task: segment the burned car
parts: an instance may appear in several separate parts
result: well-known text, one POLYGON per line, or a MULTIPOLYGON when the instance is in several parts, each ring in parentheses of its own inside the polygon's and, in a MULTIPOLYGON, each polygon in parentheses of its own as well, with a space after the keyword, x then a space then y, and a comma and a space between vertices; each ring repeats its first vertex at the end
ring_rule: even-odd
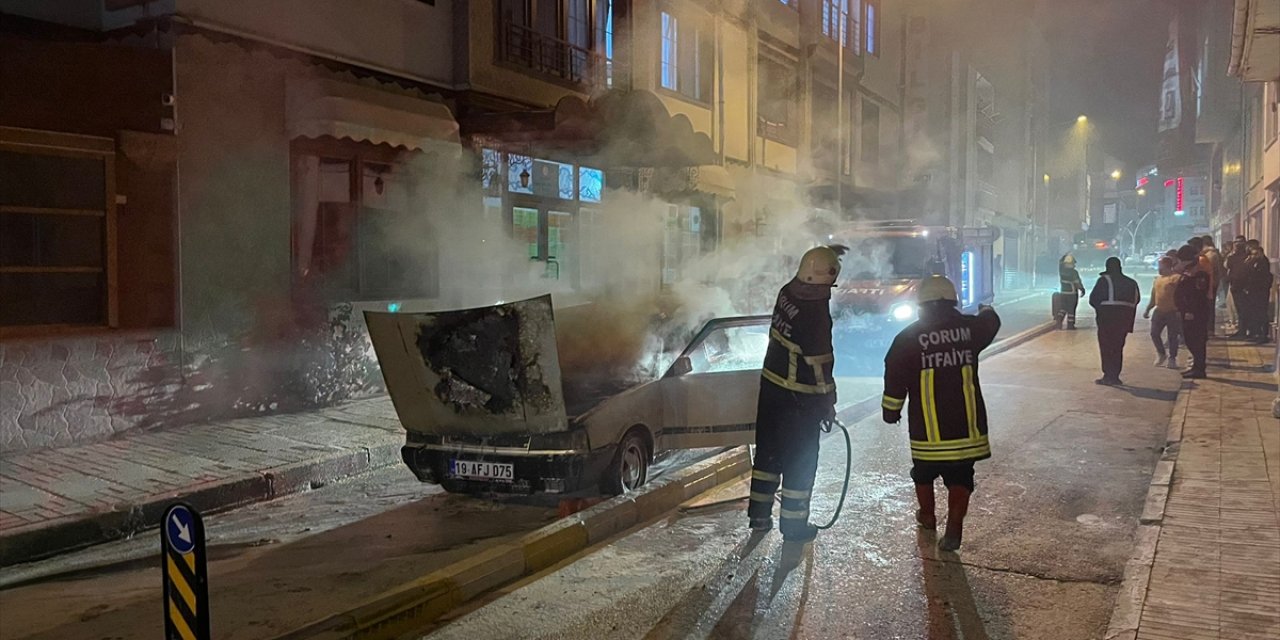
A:
POLYGON ((388 391, 407 434, 401 457, 419 479, 458 492, 562 493, 596 488, 615 495, 645 484, 651 464, 665 451, 738 445, 753 442, 760 367, 768 344, 769 317, 757 316, 711 320, 698 332, 661 377, 616 392, 606 380, 591 379, 591 373, 561 370, 551 297, 545 297, 475 309, 426 313, 366 312, 366 320, 388 391))

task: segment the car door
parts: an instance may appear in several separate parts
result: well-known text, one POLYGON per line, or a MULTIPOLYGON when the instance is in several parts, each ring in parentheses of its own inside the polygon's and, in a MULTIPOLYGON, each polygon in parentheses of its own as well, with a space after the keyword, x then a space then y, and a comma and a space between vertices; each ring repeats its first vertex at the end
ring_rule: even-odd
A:
POLYGON ((694 339, 659 383, 663 405, 663 425, 660 431, 660 446, 665 449, 677 449, 728 446, 753 443, 761 367, 768 343, 769 317, 712 320, 694 339))

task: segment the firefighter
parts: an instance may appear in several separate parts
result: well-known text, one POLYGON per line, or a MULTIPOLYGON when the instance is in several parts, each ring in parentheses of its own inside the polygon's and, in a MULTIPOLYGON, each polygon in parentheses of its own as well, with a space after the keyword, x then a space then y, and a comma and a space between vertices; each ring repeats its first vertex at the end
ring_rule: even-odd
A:
POLYGON ((923 280, 918 295, 920 319, 898 334, 885 358, 885 391, 881 402, 884 422, 897 424, 909 397, 908 426, 913 463, 911 474, 918 502, 917 523, 926 530, 936 529, 934 482, 940 476, 948 492, 948 512, 945 533, 938 547, 952 552, 961 546, 964 519, 974 485, 974 462, 990 457, 986 410, 978 378, 978 354, 993 342, 1002 322, 991 306, 981 306, 977 316, 961 315, 954 283, 940 275, 923 280))
POLYGON ((824 246, 808 250, 803 256, 796 276, 780 290, 772 317, 769 341, 763 367, 756 422, 756 451, 753 467, 748 515, 750 529, 764 532, 772 528, 772 508, 775 494, 781 485, 780 531, 786 541, 807 542, 816 536, 817 528, 808 523, 810 498, 817 467, 821 422, 835 418, 836 389, 833 374, 832 320, 828 303, 840 269, 839 257, 846 251, 842 246, 824 246))
POLYGON ((1094 287, 1090 299, 1090 305, 1095 309, 1101 364, 1103 376, 1094 382, 1099 385, 1118 386, 1122 384, 1120 377, 1123 366, 1123 352, 1128 334, 1133 332, 1137 307, 1141 299, 1138 284, 1123 273, 1120 258, 1110 257, 1106 259, 1105 268, 1094 287))
POLYGON ((1059 262, 1060 290, 1054 297, 1054 316, 1057 329, 1061 329, 1065 320, 1067 329, 1072 330, 1076 329, 1076 311, 1079 299, 1085 292, 1079 273, 1076 268, 1076 261, 1073 255, 1067 253, 1059 262))

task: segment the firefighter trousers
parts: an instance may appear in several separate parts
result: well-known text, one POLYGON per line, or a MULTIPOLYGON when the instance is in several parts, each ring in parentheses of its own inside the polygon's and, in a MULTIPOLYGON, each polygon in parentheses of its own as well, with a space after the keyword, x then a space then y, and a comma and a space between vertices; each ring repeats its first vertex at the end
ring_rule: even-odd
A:
POLYGON ((762 379, 756 426, 756 449, 753 467, 748 515, 752 518, 771 517, 775 493, 781 488, 780 528, 784 535, 799 532, 807 526, 811 494, 817 467, 819 449, 820 423, 830 409, 826 396, 808 396, 786 390, 762 379))

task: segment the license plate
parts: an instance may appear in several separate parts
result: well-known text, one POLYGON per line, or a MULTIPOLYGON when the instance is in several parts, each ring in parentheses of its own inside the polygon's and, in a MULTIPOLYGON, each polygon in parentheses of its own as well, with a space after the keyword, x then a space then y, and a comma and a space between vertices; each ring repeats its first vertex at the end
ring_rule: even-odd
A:
POLYGON ((514 465, 510 463, 487 462, 453 459, 451 463, 451 475, 464 478, 505 481, 509 482, 514 480, 514 465))

